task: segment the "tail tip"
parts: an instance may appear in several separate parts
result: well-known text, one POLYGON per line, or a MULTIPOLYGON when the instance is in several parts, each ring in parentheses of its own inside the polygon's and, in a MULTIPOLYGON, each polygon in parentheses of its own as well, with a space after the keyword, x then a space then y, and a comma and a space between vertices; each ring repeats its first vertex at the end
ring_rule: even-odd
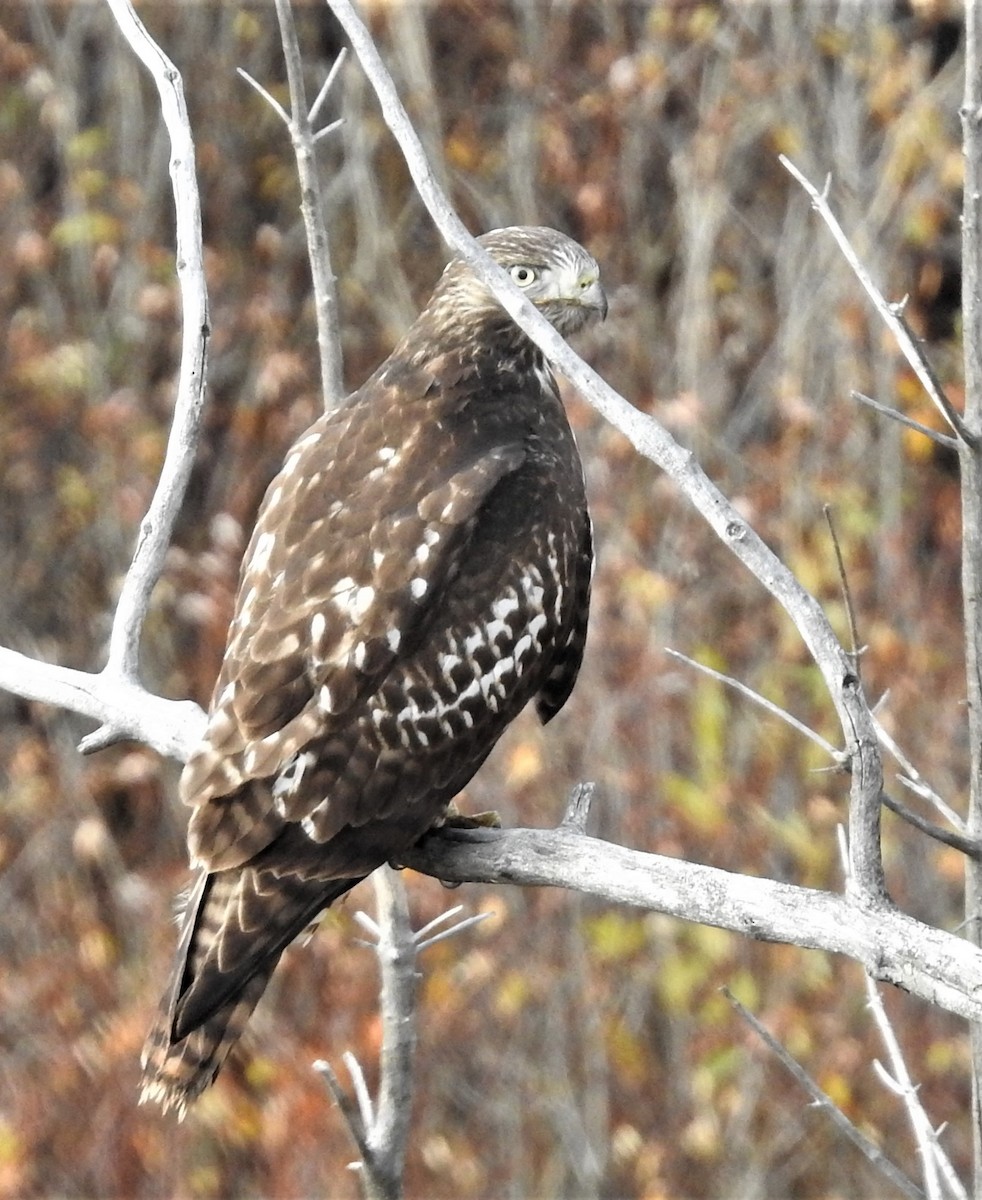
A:
POLYGON ((145 1079, 142 1085, 138 1101, 139 1105, 156 1104, 164 1115, 173 1111, 178 1122, 183 1122, 187 1114, 188 1105, 191 1098, 184 1089, 174 1083, 157 1077, 145 1079))

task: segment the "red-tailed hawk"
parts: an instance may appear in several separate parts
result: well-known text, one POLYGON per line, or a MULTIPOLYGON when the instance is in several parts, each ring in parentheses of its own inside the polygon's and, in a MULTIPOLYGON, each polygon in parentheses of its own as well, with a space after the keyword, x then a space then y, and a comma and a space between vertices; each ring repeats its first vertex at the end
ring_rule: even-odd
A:
MULTIPOLYGON (((183 770, 180 795, 193 810, 188 834, 192 864, 202 868, 185 915, 173 978, 145 1047, 143 1097, 182 1111, 213 1079, 239 1036, 286 946, 337 898, 440 822, 452 797, 465 786, 511 721, 533 697, 543 722, 556 715, 569 696, 580 665, 586 631, 592 563, 591 531, 579 455, 545 358, 459 258, 446 268, 429 303, 389 358, 339 408, 318 419, 293 447, 266 494, 244 561, 236 607, 204 737, 183 770)), ((578 244, 549 228, 515 227, 488 233, 479 241, 559 331, 568 334, 607 310, 596 261, 578 244)))

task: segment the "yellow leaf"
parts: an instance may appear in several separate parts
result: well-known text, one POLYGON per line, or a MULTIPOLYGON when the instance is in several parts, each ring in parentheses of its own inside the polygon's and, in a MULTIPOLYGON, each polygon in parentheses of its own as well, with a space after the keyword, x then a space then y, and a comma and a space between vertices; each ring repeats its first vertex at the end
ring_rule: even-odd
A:
POLYGON ((88 245, 115 244, 119 241, 120 224, 117 219, 107 213, 96 210, 71 215, 56 223, 51 232, 51 241, 61 248, 88 245))
POLYGON ((648 935, 642 919, 611 910, 585 922, 585 930, 593 953, 600 962, 615 962, 629 957, 644 949, 648 942, 648 935))
POLYGON ((499 984, 495 994, 494 1006, 496 1013, 502 1016, 514 1016, 524 1008, 531 996, 531 986, 527 976, 517 971, 508 971, 499 984))

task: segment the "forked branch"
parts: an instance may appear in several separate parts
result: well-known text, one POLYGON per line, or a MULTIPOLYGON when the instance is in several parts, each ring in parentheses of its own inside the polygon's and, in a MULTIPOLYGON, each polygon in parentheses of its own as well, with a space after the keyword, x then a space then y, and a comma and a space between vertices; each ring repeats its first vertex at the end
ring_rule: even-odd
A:
POLYGON ((203 713, 190 701, 174 702, 150 695, 139 682, 139 641, 152 592, 158 580, 191 473, 204 404, 209 325, 194 147, 180 74, 140 21, 130 0, 107 0, 120 30, 153 77, 171 146, 170 169, 176 216, 177 269, 182 311, 182 350, 174 415, 160 478, 139 531, 133 559, 125 575, 114 616, 106 666, 100 673, 87 673, 37 661, 9 649, 0 648, 0 686, 19 696, 61 706, 97 720, 99 727, 85 738, 79 748, 87 754, 125 738, 135 738, 174 758, 184 759, 202 729, 203 713))
POLYGON ((290 100, 290 113, 262 85, 240 67, 239 74, 264 97, 288 128, 294 149, 301 192, 301 209, 305 230, 312 276, 324 407, 330 409, 340 402, 344 394, 343 371, 336 279, 332 268, 328 236, 324 216, 321 186, 316 161, 316 141, 338 126, 335 122, 315 133, 313 123, 337 76, 345 56, 342 50, 312 105, 308 110, 302 62, 290 0, 274 0, 286 65, 290 100))

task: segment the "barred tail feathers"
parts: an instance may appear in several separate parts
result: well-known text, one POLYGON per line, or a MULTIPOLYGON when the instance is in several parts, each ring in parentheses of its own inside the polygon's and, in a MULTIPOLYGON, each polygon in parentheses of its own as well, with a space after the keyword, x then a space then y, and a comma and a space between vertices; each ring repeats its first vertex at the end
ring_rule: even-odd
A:
POLYGON ((252 977, 244 986, 238 996, 217 1010, 211 1017, 181 1040, 172 1041, 168 1014, 162 1014, 155 1023, 146 1041, 142 1057, 143 1076, 139 1103, 156 1102, 164 1112, 174 1109, 181 1120, 185 1116, 187 1108, 213 1081, 242 1034, 255 1006, 265 990, 275 964, 271 963, 252 977))
POLYGON ((314 881, 252 868, 240 868, 212 873, 203 872, 193 888, 183 920, 174 973, 142 1053, 143 1078, 140 1103, 153 1101, 183 1117, 188 1106, 210 1085, 241 1036, 286 946, 335 900, 360 881, 356 878, 314 881))

